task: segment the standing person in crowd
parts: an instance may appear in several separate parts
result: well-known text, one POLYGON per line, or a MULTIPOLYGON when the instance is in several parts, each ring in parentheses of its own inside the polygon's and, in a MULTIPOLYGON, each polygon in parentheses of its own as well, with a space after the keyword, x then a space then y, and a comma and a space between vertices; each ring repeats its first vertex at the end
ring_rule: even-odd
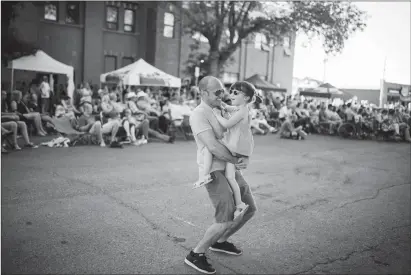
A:
POLYGON ((224 174, 226 162, 229 162, 235 165, 237 169, 243 169, 247 168, 248 162, 248 158, 242 158, 234 157, 227 148, 217 140, 223 137, 224 131, 214 114, 212 109, 221 106, 221 100, 224 90, 224 85, 216 78, 211 76, 207 76, 200 80, 199 87, 202 100, 200 105, 195 109, 190 117, 190 123, 195 139, 197 146, 197 161, 199 168, 199 176, 204 175, 204 149, 207 148, 214 156, 211 167, 212 182, 206 185, 206 188, 212 203, 215 208, 215 216, 214 223, 207 229, 203 238, 191 252, 187 256, 184 261, 186 264, 203 273, 210 274, 214 274, 216 271, 208 261, 205 254, 208 249, 232 255, 241 255, 243 251, 227 240, 248 222, 254 215, 257 210, 256 205, 250 187, 244 179, 239 171, 235 171, 235 177, 240 187, 241 200, 250 207, 242 218, 233 223, 233 216, 235 209, 233 196, 228 182, 224 174))
POLYGON ((43 76, 43 79, 39 87, 41 92, 41 113, 44 114, 48 113, 50 110, 50 102, 51 92, 51 88, 48 82, 48 78, 47 76, 43 76))

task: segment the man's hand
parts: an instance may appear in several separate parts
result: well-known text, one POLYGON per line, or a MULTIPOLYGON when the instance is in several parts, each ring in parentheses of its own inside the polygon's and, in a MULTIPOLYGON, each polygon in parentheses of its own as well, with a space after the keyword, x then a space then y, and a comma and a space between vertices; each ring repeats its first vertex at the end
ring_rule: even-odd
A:
POLYGON ((237 170, 241 170, 246 169, 249 163, 249 158, 247 157, 241 157, 240 159, 239 157, 237 164, 235 164, 235 166, 237 170))

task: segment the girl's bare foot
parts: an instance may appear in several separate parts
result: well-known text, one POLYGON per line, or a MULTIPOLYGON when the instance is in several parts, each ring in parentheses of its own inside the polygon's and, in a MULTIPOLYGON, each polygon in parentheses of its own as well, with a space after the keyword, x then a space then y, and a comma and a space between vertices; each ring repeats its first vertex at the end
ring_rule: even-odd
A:
POLYGON ((249 207, 249 205, 246 205, 243 201, 242 203, 236 206, 236 209, 234 213, 234 221, 239 220, 237 219, 242 219, 242 218, 248 209, 249 207))

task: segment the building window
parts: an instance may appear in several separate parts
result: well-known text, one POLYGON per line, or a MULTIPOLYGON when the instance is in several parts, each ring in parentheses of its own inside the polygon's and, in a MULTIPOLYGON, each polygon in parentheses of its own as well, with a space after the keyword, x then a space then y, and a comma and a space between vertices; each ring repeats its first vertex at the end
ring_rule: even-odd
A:
POLYGON ((58 21, 58 2, 46 2, 46 4, 44 6, 44 19, 52 21, 58 21))
POLYGON ((188 10, 190 7, 190 2, 188 1, 183 1, 182 4, 182 8, 188 10))
POLYGON ((113 71, 117 69, 117 57, 115 56, 105 56, 105 72, 109 72, 113 71))
MULTIPOLYGON (((238 40, 239 36, 238 38, 238 32, 239 31, 235 30, 233 40, 233 44, 235 44, 238 40)), ((230 30, 228 29, 226 29, 225 34, 227 37, 227 43, 230 43, 230 30)))
POLYGON ((291 37, 289 36, 287 36, 283 38, 283 42, 284 54, 287 56, 291 56, 291 37))
POLYGON ((133 63, 134 61, 135 60, 131 57, 123 57, 122 60, 122 67, 124 67, 133 63))
POLYGON ((106 9, 106 25, 107 29, 114 30, 118 30, 118 8, 113 6, 107 6, 106 9))
POLYGON ((134 20, 135 16, 134 15, 134 11, 129 9, 125 9, 124 14, 124 31, 127 32, 134 32, 134 20))
POLYGON ((265 35, 261 33, 257 33, 256 35, 255 33, 255 41, 254 39, 255 48, 261 50, 265 51, 269 51, 269 45, 268 47, 267 39, 265 35))
POLYGON ((164 31, 163 33, 164 37, 173 38, 174 34, 174 16, 172 13, 166 12, 164 14, 164 31))
POLYGON ((224 72, 223 75, 223 83, 227 84, 228 83, 230 84, 238 81, 239 75, 240 74, 236 73, 224 72))
POLYGON ((80 24, 80 2, 76 1, 69 1, 71 2, 67 2, 67 9, 66 18, 66 22, 72 24, 80 24))

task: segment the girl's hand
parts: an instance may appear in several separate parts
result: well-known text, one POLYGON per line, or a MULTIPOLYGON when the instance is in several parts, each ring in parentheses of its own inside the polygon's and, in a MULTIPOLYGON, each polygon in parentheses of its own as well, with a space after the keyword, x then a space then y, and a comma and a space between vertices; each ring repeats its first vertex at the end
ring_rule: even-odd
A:
POLYGON ((214 115, 218 117, 222 117, 221 112, 221 111, 217 109, 213 109, 213 111, 214 115))

